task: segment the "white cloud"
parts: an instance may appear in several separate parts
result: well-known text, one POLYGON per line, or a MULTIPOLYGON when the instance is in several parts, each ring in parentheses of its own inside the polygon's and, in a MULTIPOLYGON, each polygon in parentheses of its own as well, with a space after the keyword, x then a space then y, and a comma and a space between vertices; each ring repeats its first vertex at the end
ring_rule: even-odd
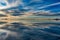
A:
MULTIPOLYGON (((12 3, 8 3, 7 0, 5 0, 5 1, 7 5, 8 6, 0 6, 0 11, 2 9, 6 9, 11 7, 15 7, 19 5, 21 3, 20 0, 16 0, 16 1, 12 3)), ((0 2, 1 2, 1 1, 0 0, 0 2)))
POLYGON ((58 3, 52 3, 54 4, 46 5, 38 8, 41 9, 46 8, 51 6, 58 5, 60 4, 60 2, 56 2, 58 3))

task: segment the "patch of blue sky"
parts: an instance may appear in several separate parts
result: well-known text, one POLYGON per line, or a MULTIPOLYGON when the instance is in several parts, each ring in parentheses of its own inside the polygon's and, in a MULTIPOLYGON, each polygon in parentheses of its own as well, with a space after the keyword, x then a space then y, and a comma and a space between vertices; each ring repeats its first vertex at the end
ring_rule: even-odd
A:
POLYGON ((29 4, 32 0, 23 0, 21 1, 25 4, 29 4))
POLYGON ((43 6, 43 4, 38 2, 33 2, 27 5, 28 6, 35 8, 36 7, 37 8, 41 6, 43 6))
POLYGON ((57 13, 58 15, 60 11, 60 9, 54 9, 50 11, 57 13))
POLYGON ((33 8, 38 6, 42 6, 43 2, 39 1, 38 2, 30 0, 26 1, 28 0, 23 0, 24 5, 27 6, 33 7, 33 8))
POLYGON ((50 6, 43 9, 48 10, 55 12, 59 12, 60 10, 60 4, 58 5, 50 6))
POLYGON ((16 0, 7 0, 8 3, 12 3, 17 1, 16 0))
POLYGON ((23 0, 23 3, 26 5, 41 5, 39 4, 44 5, 46 5, 49 4, 47 5, 59 2, 58 0, 47 0, 37 1, 27 0, 23 0))
POLYGON ((5 6, 8 5, 4 2, 0 2, 0 6, 5 6))
POLYGON ((44 0, 45 3, 43 4, 51 4, 55 3, 60 2, 60 0, 44 0))

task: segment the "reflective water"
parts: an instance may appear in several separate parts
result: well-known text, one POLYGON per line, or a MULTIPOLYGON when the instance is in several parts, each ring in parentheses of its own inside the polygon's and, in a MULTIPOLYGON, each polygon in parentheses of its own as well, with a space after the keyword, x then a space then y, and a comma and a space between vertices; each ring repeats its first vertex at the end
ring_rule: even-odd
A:
POLYGON ((0 0, 0 40, 60 40, 60 0, 0 0))
POLYGON ((60 21, 59 16, 53 16, 55 17, 49 16, 32 16, 34 15, 25 17, 21 16, 19 16, 15 17, 17 16, 8 15, 5 17, 0 17, 0 23, 1 21, 0 26, 0 40, 59 40, 60 38, 60 21), (5 24, 5 22, 6 22, 6 23, 5 24))

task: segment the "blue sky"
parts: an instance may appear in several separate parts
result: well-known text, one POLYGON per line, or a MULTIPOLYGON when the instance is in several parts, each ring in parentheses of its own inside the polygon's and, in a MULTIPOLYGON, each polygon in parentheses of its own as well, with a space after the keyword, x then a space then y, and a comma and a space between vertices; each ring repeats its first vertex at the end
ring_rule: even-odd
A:
POLYGON ((4 7, 6 8, 7 7, 7 8, 10 8, 10 9, 18 9, 18 10, 22 10, 22 9, 28 10, 28 11, 31 11, 31 10, 36 10, 36 11, 39 11, 39 10, 51 11, 51 12, 60 12, 60 0, 12 0, 12 1, 11 0, 7 0, 8 3, 9 3, 8 6, 6 4, 5 2, 6 0, 0 0, 0 5, 1 7, 0 8, 4 8, 4 7), (17 2, 17 4, 16 5, 14 5, 15 3, 14 2, 19 1, 19 2, 17 2), (13 7, 11 6, 13 4, 14 5, 13 7), (3 5, 2 7, 1 5, 3 5), (14 8, 14 7, 16 7, 14 8), (2 2, 2 3, 1 2, 2 2), (6 6, 6 7, 5 7, 6 6), (10 7, 9 6, 10 6, 10 7))
POLYGON ((60 0, 35 0, 37 1, 33 0, 34 1, 30 0, 23 0, 24 5, 28 7, 31 7, 35 10, 49 10, 53 12, 60 12, 60 0), (53 5, 52 6, 52 4, 53 4, 53 5), (45 6, 46 6, 46 7, 45 8, 45 6))

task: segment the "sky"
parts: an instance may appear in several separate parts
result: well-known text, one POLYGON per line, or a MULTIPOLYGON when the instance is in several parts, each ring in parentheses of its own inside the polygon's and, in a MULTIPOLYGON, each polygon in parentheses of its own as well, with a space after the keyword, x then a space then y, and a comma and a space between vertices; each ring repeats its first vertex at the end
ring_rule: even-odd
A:
POLYGON ((60 13, 60 0, 11 0, 13 1, 9 0, 0 0, 0 10, 3 9, 7 9, 12 10, 10 9, 21 11, 41 11, 41 10, 50 12, 59 13, 60 13))

